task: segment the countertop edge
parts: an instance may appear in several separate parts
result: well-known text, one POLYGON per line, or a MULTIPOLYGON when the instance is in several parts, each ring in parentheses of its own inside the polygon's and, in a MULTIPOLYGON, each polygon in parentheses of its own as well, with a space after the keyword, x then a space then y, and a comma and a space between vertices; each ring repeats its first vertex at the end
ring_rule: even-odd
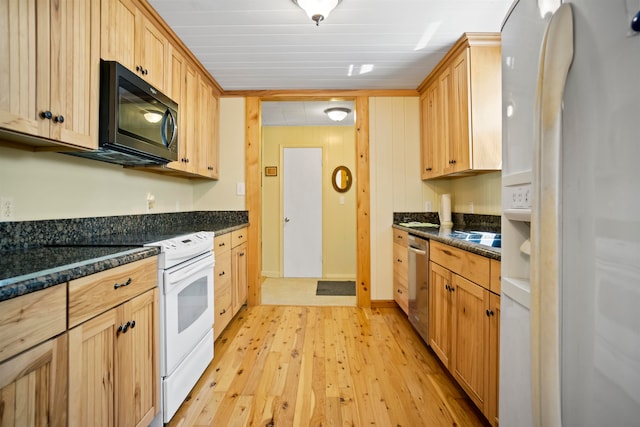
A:
POLYGON ((462 240, 440 235, 440 229, 434 228, 432 232, 419 231, 410 227, 401 226, 397 224, 393 224, 392 227, 398 229, 408 232, 410 234, 447 244, 454 247, 492 259, 500 261, 501 259, 501 250, 462 240))
POLYGON ((213 230, 214 234, 214 237, 217 237, 235 231, 248 227, 249 225, 248 223, 244 223, 242 224, 236 225, 223 228, 217 230, 213 230))

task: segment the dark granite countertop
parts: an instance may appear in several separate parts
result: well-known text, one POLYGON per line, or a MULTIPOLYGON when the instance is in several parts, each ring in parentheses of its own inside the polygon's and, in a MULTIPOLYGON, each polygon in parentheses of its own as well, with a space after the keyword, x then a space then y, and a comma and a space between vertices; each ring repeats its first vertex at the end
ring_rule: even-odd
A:
POLYGON ((0 253, 0 302, 9 299, 57 285, 75 279, 159 254, 159 249, 155 247, 109 246, 88 247, 61 246, 57 247, 39 247, 0 253))
POLYGON ((202 231, 213 231, 217 236, 248 226, 247 211, 223 211, 219 212, 195 212, 179 214, 163 214, 17 222, 0 224, 0 301, 6 300, 53 286, 75 279, 159 254, 159 248, 142 246, 146 243, 155 242, 190 233, 202 231))
POLYGON ((393 224, 393 227, 406 231, 411 234, 424 238, 440 242, 492 259, 501 260, 501 248, 491 247, 451 237, 452 231, 465 229, 465 227, 441 228, 413 227, 407 227, 397 224, 393 224))

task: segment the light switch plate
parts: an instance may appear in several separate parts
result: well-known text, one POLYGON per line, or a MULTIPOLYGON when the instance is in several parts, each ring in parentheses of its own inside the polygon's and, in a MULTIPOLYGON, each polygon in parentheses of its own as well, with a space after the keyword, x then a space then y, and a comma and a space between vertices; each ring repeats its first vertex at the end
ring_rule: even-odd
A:
POLYGON ((240 196, 246 195, 245 194, 245 183, 243 182, 238 182, 236 185, 236 194, 240 196))

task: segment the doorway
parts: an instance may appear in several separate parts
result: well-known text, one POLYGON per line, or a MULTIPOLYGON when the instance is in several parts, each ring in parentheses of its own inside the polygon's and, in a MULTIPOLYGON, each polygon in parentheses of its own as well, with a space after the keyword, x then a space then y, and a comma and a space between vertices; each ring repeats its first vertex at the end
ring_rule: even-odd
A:
POLYGON ((283 148, 283 157, 283 277, 294 278, 323 278, 322 247, 323 224, 322 219, 323 206, 322 201, 322 148, 283 148))
MULTIPOLYGON (((261 301, 261 285, 264 278, 264 263, 262 246, 266 242, 265 235, 268 231, 261 220, 270 213, 263 208, 262 188, 274 179, 265 176, 263 166, 270 164, 263 157, 263 130, 261 119, 262 101, 294 99, 344 99, 344 93, 327 92, 320 95, 310 96, 306 93, 271 94, 267 99, 260 96, 247 96, 246 101, 246 159, 245 168, 247 192, 246 205, 249 215, 249 239, 257 244, 249 246, 249 290, 248 299, 249 305, 259 305, 261 301)), ((356 296, 358 307, 371 307, 371 289, 370 285, 371 275, 370 220, 369 173, 369 100, 367 96, 356 96, 351 98, 354 102, 356 157, 354 169, 355 173, 355 195, 357 208, 356 219, 356 296)))

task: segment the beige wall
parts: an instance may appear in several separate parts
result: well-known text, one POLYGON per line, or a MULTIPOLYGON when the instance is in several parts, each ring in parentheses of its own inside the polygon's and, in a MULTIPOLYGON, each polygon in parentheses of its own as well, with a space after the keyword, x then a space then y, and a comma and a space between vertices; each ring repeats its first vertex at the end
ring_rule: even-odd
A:
POLYGON ((355 222, 356 217, 355 200, 355 184, 348 192, 344 193, 344 204, 339 203, 340 194, 335 191, 330 182, 332 172, 336 166, 345 165, 355 174, 355 129, 351 126, 318 126, 314 127, 263 127, 262 134, 263 166, 278 166, 278 177, 263 177, 262 255, 263 275, 271 277, 280 277, 282 273, 282 193, 282 152, 285 147, 323 147, 323 236, 323 278, 355 278, 355 247, 356 243, 355 222))
POLYGON ((194 185, 194 210, 245 210, 245 195, 237 194, 237 184, 245 184, 245 98, 220 98, 220 125, 219 180, 214 182, 208 181, 196 181, 194 185))
POLYGON ((244 100, 222 99, 221 104, 221 179, 217 181, 199 181, 167 176, 123 168, 117 165, 55 153, 39 153, 0 146, 0 197, 12 197, 14 204, 13 221, 119 215, 147 213, 146 202, 148 192, 155 196, 155 206, 150 213, 178 212, 196 210, 244 210, 244 196, 235 196, 236 182, 244 182, 244 100))
POLYGON ((447 193, 452 194, 452 211, 470 213, 470 202, 474 203, 474 213, 492 214, 500 215, 501 206, 500 191, 500 172, 463 178, 422 181, 420 175, 419 97, 390 98, 370 98, 370 169, 371 191, 371 300, 393 300, 393 257, 392 234, 393 212, 425 212, 427 202, 431 204, 431 211, 439 212, 441 195, 447 193))

